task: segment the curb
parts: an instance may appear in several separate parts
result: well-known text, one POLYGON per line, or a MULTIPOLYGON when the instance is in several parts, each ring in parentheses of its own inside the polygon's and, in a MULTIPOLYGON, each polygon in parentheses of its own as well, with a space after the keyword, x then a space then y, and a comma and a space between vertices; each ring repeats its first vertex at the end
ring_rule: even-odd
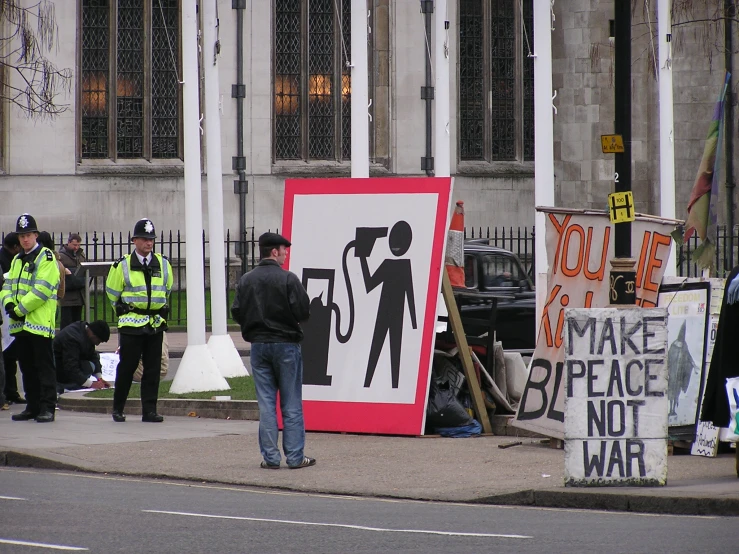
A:
POLYGON ((470 501, 478 504, 595 510, 614 512, 621 512, 700 516, 739 516, 739 499, 699 497, 635 495, 626 494, 545 490, 526 490, 515 493, 483 497, 470 501))
MULTIPOLYGON (((226 400, 194 399, 165 399, 158 399, 157 406, 158 413, 164 416, 190 416, 216 419, 244 420, 259 421, 259 415, 258 404, 256 400, 226 400)), ((112 399, 103 399, 80 396, 61 395, 58 401, 58 407, 62 410, 73 412, 112 414, 112 399)), ((494 435, 502 436, 540 438, 543 440, 549 437, 511 427, 510 422, 514 416, 510 415, 493 415, 491 421, 494 435)), ((132 398, 127 404, 126 415, 141 415, 141 406, 137 398, 132 398)))
MULTIPOLYGON (((683 516, 721 516, 730 517, 739 515, 739 499, 723 499, 699 497, 658 497, 643 495, 633 495, 544 490, 545 491, 525 490, 520 492, 462 500, 454 503, 508 506, 593 510, 612 512, 644 513, 683 516)), ((79 466, 22 452, 10 451, 0 451, 0 467, 11 467, 45 469, 157 479, 169 479, 181 481, 196 481, 202 483, 232 485, 247 487, 296 492, 308 494, 331 494, 344 496, 348 493, 330 491, 319 488, 299 488, 287 486, 266 485, 262 483, 245 483, 188 476, 176 476, 153 472, 111 472, 79 466)), ((380 498, 388 498, 432 502, 432 500, 399 494, 387 495, 353 494, 349 496, 380 498)))
MULTIPOLYGON (((230 400, 226 401, 203 399, 159 399, 157 403, 157 412, 164 416, 188 416, 215 419, 248 420, 259 421, 259 416, 257 400, 230 400)), ((77 397, 67 397, 63 395, 59 398, 58 405, 61 410, 73 412, 81 412, 105 414, 112 414, 113 399, 104 399, 77 397)), ((141 415, 142 411, 139 399, 133 398, 127 402, 126 415, 141 415)))

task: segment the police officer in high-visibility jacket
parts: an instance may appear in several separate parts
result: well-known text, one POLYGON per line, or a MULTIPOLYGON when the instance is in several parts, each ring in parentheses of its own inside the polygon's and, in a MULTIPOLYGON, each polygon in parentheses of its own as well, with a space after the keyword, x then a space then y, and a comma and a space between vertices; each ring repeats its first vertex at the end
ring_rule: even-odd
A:
POLYGON ((52 345, 55 332, 57 301, 57 292, 60 282, 60 273, 54 253, 37 243, 38 231, 35 219, 30 214, 23 214, 17 219, 16 228, 22 249, 13 259, 0 294, 0 300, 9 319, 9 331, 15 338, 15 350, 19 359, 27 405, 23 411, 12 416, 13 421, 27 421, 33 419, 40 423, 53 422, 55 418, 56 396, 56 377, 52 345))
POLYGON ((125 422, 124 408, 139 360, 143 360, 143 373, 141 381, 142 422, 161 422, 164 418, 156 412, 157 405, 163 333, 167 328, 166 320, 169 311, 168 300, 173 282, 173 273, 169 261, 160 254, 152 252, 156 235, 153 223, 145 217, 135 224, 132 240, 136 250, 114 263, 109 272, 106 284, 106 293, 114 307, 118 318, 119 349, 120 359, 116 374, 112 417, 115 422, 125 422))

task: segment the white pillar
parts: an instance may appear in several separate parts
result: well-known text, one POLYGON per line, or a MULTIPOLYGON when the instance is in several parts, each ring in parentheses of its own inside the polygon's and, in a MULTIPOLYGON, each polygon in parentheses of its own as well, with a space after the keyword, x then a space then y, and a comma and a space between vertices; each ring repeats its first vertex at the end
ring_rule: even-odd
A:
POLYGON ((447 39, 449 32, 444 26, 447 20, 447 0, 437 0, 435 7, 435 107, 435 177, 450 177, 451 154, 450 147, 450 130, 449 126, 450 114, 449 50, 447 39))
POLYGON ((188 343, 170 389, 172 393, 180 394, 194 391, 225 390, 231 388, 220 373, 206 345, 204 283, 204 270, 202 258, 202 217, 200 153, 198 62, 196 5, 194 0, 182 2, 181 17, 183 70, 183 117, 186 253, 187 307, 187 333, 188 343))
MULTIPOLYGON (((671 32, 671 0, 658 0, 659 69, 659 126, 660 148, 660 213, 662 217, 676 218, 675 198, 674 132, 672 76, 671 43, 667 40, 671 32)), ((676 275, 676 247, 673 241, 664 274, 665 277, 676 275)))
POLYGON ((219 69, 215 55, 216 31, 216 0, 203 0, 201 4, 203 21, 203 55, 204 71, 206 148, 207 172, 209 228, 209 238, 212 333, 208 341, 208 347, 222 377, 235 377, 248 375, 240 356, 227 330, 227 315, 228 311, 226 289, 223 220, 223 189, 219 102, 219 69))
POLYGON ((368 55, 367 44, 368 37, 367 26, 368 22, 367 18, 368 13, 366 0, 351 0, 351 178, 369 178, 369 131, 368 108, 369 99, 368 92, 368 66, 367 59, 368 55))
MULTIPOLYGON (((534 30, 533 34, 534 62, 534 93, 535 131, 535 206, 554 206, 553 106, 551 33, 551 15, 549 2, 537 1, 534 5, 534 30)), ((545 239, 545 214, 537 212, 535 216, 535 249, 537 334, 546 299, 548 263, 545 239)))

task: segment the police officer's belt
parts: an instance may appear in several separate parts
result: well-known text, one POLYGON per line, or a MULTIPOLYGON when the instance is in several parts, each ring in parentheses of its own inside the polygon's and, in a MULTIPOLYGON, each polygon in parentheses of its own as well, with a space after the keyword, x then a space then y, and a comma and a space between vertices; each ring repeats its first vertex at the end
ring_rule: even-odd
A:
POLYGON ((141 315, 153 316, 161 314, 162 308, 154 309, 146 309, 131 307, 129 312, 141 315))

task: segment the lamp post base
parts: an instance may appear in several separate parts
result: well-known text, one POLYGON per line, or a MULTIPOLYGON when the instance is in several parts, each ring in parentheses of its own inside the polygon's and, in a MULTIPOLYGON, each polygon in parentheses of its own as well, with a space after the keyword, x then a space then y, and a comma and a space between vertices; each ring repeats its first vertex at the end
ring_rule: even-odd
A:
POLYGON ((609 291, 610 301, 612 306, 632 306, 636 304, 636 260, 632 258, 615 258, 611 260, 611 268, 609 284, 609 291))

